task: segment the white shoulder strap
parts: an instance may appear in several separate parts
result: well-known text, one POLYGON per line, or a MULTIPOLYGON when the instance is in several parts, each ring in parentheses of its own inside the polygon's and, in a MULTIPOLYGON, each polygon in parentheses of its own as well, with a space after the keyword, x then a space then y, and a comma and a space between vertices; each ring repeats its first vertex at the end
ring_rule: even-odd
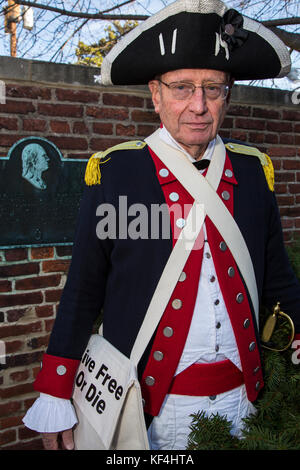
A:
MULTIPOLYGON (((149 306, 143 322, 138 334, 130 356, 131 360, 137 365, 161 318, 171 296, 177 282, 203 225, 205 216, 203 203, 199 202, 196 199, 189 213, 185 224, 166 264, 149 306)), ((211 181, 216 190, 222 176, 225 159, 225 148, 219 148, 211 163, 211 181)), ((193 170, 195 168, 190 164, 193 170)))
POLYGON ((215 182, 213 180, 214 174, 219 173, 222 164, 218 155, 225 151, 225 147, 220 137, 217 135, 215 151, 205 179, 200 173, 186 158, 182 158, 181 152, 171 147, 159 138, 159 132, 157 131, 150 136, 145 141, 193 197, 198 202, 204 204, 204 210, 216 227, 230 249, 248 289, 254 310, 258 327, 258 314, 259 308, 258 295, 255 274, 251 258, 247 246, 238 226, 228 210, 216 192, 215 182))

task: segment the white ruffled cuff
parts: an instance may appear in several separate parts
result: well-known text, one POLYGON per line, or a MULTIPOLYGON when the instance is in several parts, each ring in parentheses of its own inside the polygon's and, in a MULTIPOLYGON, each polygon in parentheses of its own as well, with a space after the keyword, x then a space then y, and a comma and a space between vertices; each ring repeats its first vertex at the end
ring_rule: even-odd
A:
POLYGON ((74 407, 69 399, 64 399, 41 393, 39 398, 34 402, 32 406, 27 412, 23 419, 23 421, 26 427, 35 431, 44 433, 64 431, 73 427, 78 422, 74 407))

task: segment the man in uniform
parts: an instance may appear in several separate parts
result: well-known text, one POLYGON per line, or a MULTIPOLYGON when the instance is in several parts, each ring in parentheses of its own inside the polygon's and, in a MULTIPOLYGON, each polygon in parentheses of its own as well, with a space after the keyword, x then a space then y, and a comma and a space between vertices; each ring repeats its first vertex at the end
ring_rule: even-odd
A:
MULTIPOLYGON (((149 83, 155 110, 160 116, 161 126, 155 135, 158 142, 158 151, 151 147, 152 140, 124 143, 90 159, 86 174, 86 187, 82 202, 70 270, 49 345, 34 387, 42 393, 24 419, 26 426, 43 433, 45 448, 57 448, 57 434, 62 431, 66 447, 72 448, 72 428, 77 420, 70 401, 75 374, 96 318, 103 308, 103 333, 105 338, 128 357, 158 282, 175 243, 186 221, 185 207, 190 207, 194 199, 182 183, 180 176, 175 176, 159 157, 161 146, 179 152, 185 165, 190 167, 192 162, 204 176, 210 171, 217 147, 225 148, 217 135, 228 106, 233 80, 259 79, 284 76, 290 69, 289 53, 279 39, 263 26, 227 7, 219 0, 177 0, 137 27, 120 42, 105 59, 101 71, 103 84, 128 85, 149 83), (119 196, 126 196, 127 206, 143 204, 151 215, 151 206, 165 204, 169 209, 170 237, 142 237, 100 236, 96 209, 109 202, 120 213, 119 196), (174 204, 182 210, 180 218, 171 212, 174 204)), ((259 323, 249 288, 233 255, 234 250, 223 237, 208 214, 198 240, 198 248, 192 251, 181 274, 155 333, 139 364, 139 375, 147 420, 150 449, 186 449, 192 414, 202 410, 208 414, 219 413, 232 422, 232 433, 239 436, 244 418, 254 411, 253 404, 264 384, 260 354, 259 323)), ((226 154, 216 192, 238 226, 251 257, 259 302, 271 310, 279 300, 282 309, 293 318, 296 334, 300 334, 300 288, 290 266, 284 247, 279 215, 274 193, 273 170, 270 159, 255 148, 229 141, 225 144, 226 154)))

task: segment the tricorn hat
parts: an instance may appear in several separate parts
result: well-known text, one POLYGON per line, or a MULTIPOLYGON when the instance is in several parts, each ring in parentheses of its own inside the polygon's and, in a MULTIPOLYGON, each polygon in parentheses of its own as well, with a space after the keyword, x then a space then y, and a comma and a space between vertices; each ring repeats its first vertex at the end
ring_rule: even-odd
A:
POLYGON ((103 85, 130 85, 145 84, 157 75, 173 70, 192 68, 220 70, 231 74, 235 80, 249 80, 271 78, 279 78, 284 76, 290 71, 290 55, 284 43, 270 30, 260 23, 240 14, 235 9, 229 9, 221 0, 177 0, 140 24, 126 35, 110 52, 104 59, 101 68, 101 76, 103 85))

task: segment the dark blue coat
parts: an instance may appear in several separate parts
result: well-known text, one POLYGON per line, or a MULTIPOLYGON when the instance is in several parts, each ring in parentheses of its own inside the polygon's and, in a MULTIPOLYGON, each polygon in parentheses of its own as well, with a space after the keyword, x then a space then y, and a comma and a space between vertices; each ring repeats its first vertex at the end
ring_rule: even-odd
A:
MULTIPOLYGON (((112 204, 116 209, 117 232, 119 196, 126 195, 128 208, 133 203, 144 204, 150 210, 151 204, 165 204, 165 199, 156 175, 154 164, 147 147, 137 150, 122 150, 114 151, 109 154, 110 160, 101 165, 101 184, 86 187, 81 206, 71 265, 47 352, 52 355, 76 359, 80 359, 90 336, 93 324, 103 309, 104 336, 128 357, 157 284, 172 248, 172 239, 114 239, 98 240, 95 229, 101 218, 96 215, 97 207, 104 203, 112 204)), ((296 333, 300 333, 300 286, 291 268, 284 246, 279 213, 274 192, 270 191, 259 159, 253 156, 228 151, 237 184, 234 188, 234 217, 244 237, 252 259, 261 303, 271 310, 277 301, 281 301, 281 308, 294 319, 296 333)), ((147 351, 139 366, 143 370, 147 356, 147 351)), ((128 222, 135 218, 128 216, 128 222)))

